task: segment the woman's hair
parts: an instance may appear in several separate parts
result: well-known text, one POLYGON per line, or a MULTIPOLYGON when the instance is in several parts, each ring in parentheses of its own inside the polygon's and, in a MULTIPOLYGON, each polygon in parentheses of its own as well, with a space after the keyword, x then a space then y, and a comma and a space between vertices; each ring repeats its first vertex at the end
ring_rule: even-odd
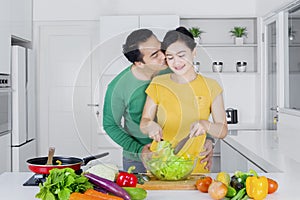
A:
POLYGON ((168 31, 165 36, 162 43, 162 50, 164 51, 172 44, 178 41, 184 42, 187 46, 189 48, 193 51, 196 46, 193 35, 184 27, 181 26, 174 30, 168 31))
POLYGON ((140 43, 146 42, 151 36, 154 36, 153 32, 151 30, 145 29, 138 29, 140 30, 136 30, 129 34, 124 45, 123 46, 123 53, 128 60, 133 63, 137 61, 143 61, 143 56, 140 51, 139 48, 140 43))

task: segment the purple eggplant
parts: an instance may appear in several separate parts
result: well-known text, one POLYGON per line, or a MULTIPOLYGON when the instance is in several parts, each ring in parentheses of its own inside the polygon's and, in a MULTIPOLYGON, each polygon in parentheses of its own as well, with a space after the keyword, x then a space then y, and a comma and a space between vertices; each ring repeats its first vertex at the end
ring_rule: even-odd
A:
POLYGON ((98 187, 102 188, 110 193, 114 195, 122 198, 125 200, 129 200, 131 199, 128 193, 121 187, 115 183, 109 180, 98 176, 91 173, 87 173, 83 175, 86 176, 89 180, 92 183, 98 187))

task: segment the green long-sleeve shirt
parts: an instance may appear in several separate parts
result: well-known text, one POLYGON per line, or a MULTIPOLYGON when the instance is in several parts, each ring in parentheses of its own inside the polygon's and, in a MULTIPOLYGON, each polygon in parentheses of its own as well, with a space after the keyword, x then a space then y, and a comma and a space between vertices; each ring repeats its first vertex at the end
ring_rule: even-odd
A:
POLYGON ((146 97, 145 91, 150 82, 151 81, 144 81, 136 79, 130 70, 131 66, 124 70, 116 77, 112 81, 108 86, 106 93, 103 111, 103 125, 104 129, 109 136, 118 144, 123 148, 123 156, 130 159, 139 160, 139 153, 141 153, 143 146, 152 142, 150 138, 142 133, 139 126, 146 97))

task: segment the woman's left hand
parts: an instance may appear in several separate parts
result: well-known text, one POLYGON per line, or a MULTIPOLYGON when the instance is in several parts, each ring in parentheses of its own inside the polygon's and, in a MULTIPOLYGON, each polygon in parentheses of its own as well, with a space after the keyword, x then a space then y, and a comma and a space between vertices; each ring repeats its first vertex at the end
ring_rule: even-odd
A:
POLYGON ((191 126, 190 133, 190 137, 195 137, 206 133, 208 129, 207 126, 210 122, 209 122, 206 120, 201 120, 194 122, 191 126))

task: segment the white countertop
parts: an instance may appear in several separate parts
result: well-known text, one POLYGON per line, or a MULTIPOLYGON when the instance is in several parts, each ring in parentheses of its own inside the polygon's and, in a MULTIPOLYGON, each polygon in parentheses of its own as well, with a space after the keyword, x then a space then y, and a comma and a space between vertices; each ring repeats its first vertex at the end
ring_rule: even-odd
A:
MULTIPOLYGON (((282 150, 279 135, 277 131, 264 130, 262 131, 230 131, 227 137, 222 140, 238 151, 250 160, 254 161, 258 165, 263 168, 267 172, 278 172, 293 173, 300 169, 300 163, 290 157, 290 155, 282 150)), ((289 151, 293 151, 293 147, 291 147, 289 151)))
MULTIPOLYGON (((262 167, 268 172, 273 172, 271 173, 262 174, 277 181, 279 185, 278 191, 274 194, 268 195, 266 199, 271 200, 293 200, 298 198, 299 194, 298 194, 300 175, 300 163, 287 156, 284 152, 281 151, 278 139, 278 135, 276 131, 231 131, 229 135, 224 140, 227 144, 236 149, 245 156, 255 162, 262 167)), ((35 199, 35 194, 39 191, 39 187, 35 186, 22 186, 24 182, 34 174, 30 172, 16 173, 7 172, 0 175, 0 189, 1 199, 18 200, 30 200, 35 199)), ((192 191, 186 190, 176 190, 162 191, 158 190, 154 191, 148 191, 147 200, 180 200, 185 199, 192 200, 211 199, 207 193, 202 193, 196 190, 192 191)), ((206 174, 215 179, 216 174, 206 174)), ((293 150, 291 146, 291 151, 293 150)))
MULTIPOLYGON (((39 192, 39 187, 35 186, 22 186, 25 181, 31 177, 34 174, 30 172, 23 172, 17 173, 18 172, 9 173, 11 172, 6 172, 0 175, 0 189, 1 199, 14 200, 31 200, 35 199, 35 194, 39 192)), ((297 173, 292 176, 288 176, 284 173, 269 173, 271 174, 266 174, 266 176, 275 180, 279 183, 279 187, 277 192, 273 194, 267 196, 267 200, 294 200, 297 194, 298 197, 298 180, 300 180, 300 173, 297 173)), ((166 191, 156 190, 152 190, 148 192, 147 200, 180 200, 184 199, 193 200, 206 200, 211 199, 207 193, 203 193, 197 190, 170 190, 166 191)), ((207 174, 213 178, 215 178, 217 174, 207 174)))

